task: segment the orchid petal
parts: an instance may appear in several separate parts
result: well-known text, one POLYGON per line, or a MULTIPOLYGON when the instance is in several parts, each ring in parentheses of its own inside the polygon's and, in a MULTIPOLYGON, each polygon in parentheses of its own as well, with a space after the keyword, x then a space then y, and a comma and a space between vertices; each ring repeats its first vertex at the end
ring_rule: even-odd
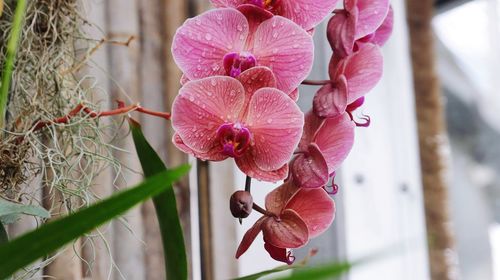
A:
POLYGON ((253 135, 254 145, 250 147, 256 163, 261 169, 266 171, 275 170, 281 167, 290 160, 292 154, 300 139, 303 127, 303 115, 296 103, 282 92, 276 89, 270 88, 264 88, 256 91, 250 101, 248 114, 245 122, 253 135))
POLYGON ((248 23, 244 15, 234 9, 224 8, 207 11, 200 15, 188 20, 179 28, 174 36, 172 46, 172 51, 173 57, 176 63, 186 76, 187 78, 192 80, 217 75, 224 75, 223 56, 229 52, 240 52, 242 49, 248 36, 248 23))
POLYGON ((184 152, 184 153, 191 154, 197 158, 202 160, 219 161, 225 160, 228 156, 224 155, 221 151, 221 147, 215 146, 210 150, 207 152, 199 152, 192 149, 185 144, 184 143, 180 136, 176 133, 175 133, 172 140, 173 144, 180 150, 184 152))
POLYGON ((309 232, 309 238, 313 238, 326 231, 333 221, 335 216, 335 203, 323 189, 319 188, 320 189, 302 189, 293 196, 286 206, 286 209, 292 209, 298 214, 307 225, 309 232))
POLYGON ((328 182, 329 176, 328 170, 328 166, 324 157, 322 153, 316 144, 312 143, 309 146, 308 152, 300 154, 295 158, 291 164, 293 178, 297 185, 303 188, 317 188, 322 187, 328 182))
POLYGON ((280 186, 276 188, 272 191, 266 195, 265 204, 266 210, 277 215, 279 215, 289 200, 299 189, 293 182, 293 180, 287 180, 280 186))
POLYGON ((263 221, 262 228, 264 239, 265 242, 280 248, 298 248, 306 244, 309 239, 308 226, 295 211, 290 209, 285 209, 279 217, 279 218, 272 217, 263 221))
POLYGON ((242 156, 235 159, 237 165, 242 172, 249 176, 258 180, 269 182, 275 182, 283 179, 287 177, 288 173, 288 168, 289 170, 288 164, 285 164, 281 167, 275 170, 267 171, 261 169, 255 162, 254 158, 250 153, 246 153, 246 154, 242 156))
POLYGON ((308 112, 307 112, 304 118, 304 127, 302 136, 299 145, 299 150, 302 151, 307 152, 309 144, 312 142, 318 130, 322 125, 324 123, 324 119, 321 118, 314 114, 312 110, 308 112))
POLYGON ((338 0, 303 0, 299 1, 293 0, 282 0, 280 3, 280 7, 277 8, 280 15, 290 19, 302 27, 303 29, 308 30, 315 27, 318 24, 327 16, 331 13, 337 4, 338 0))
POLYGON ((254 35, 254 44, 252 53, 255 55, 258 65, 266 66, 270 68, 276 76, 277 82, 277 88, 288 94, 297 88, 300 83, 306 78, 310 71, 312 66, 314 47, 312 39, 303 29, 288 19, 278 16, 274 17, 261 23, 254 35))
POLYGON ((235 257, 238 258, 247 251, 250 246, 253 242, 262 229, 262 223, 267 219, 271 219, 265 215, 258 220, 256 222, 245 234, 242 239, 242 240, 237 250, 235 257))
POLYGON ((388 13, 384 21, 380 27, 376 30, 372 37, 370 41, 380 46, 383 46, 392 34, 393 28, 394 14, 392 6, 390 6, 389 9, 388 13))
POLYGON ((245 89, 245 106, 246 110, 242 111, 241 117, 243 118, 246 114, 248 110, 248 105, 253 95, 258 89, 267 87, 274 88, 276 87, 276 79, 273 73, 269 68, 262 66, 258 66, 249 69, 241 73, 236 79, 239 80, 245 89))
POLYGON ((348 102, 348 95, 347 82, 345 77, 341 75, 335 84, 330 83, 325 85, 318 91, 314 97, 313 102, 313 107, 314 113, 320 117, 326 118, 330 118, 338 116, 345 112, 348 102))
POLYGON ((383 58, 379 47, 374 44, 363 44, 357 52, 346 58, 340 63, 347 81, 348 91, 348 98, 347 103, 349 104, 361 97, 373 88, 381 79, 383 70, 383 58))
POLYGON ((289 265, 293 264, 295 257, 291 255, 291 251, 289 251, 285 248, 279 248, 268 243, 265 243, 264 246, 265 249, 269 254, 272 258, 278 261, 287 263, 289 265))
POLYGON ((324 124, 319 130, 314 141, 318 146, 327 162, 329 173, 333 173, 345 159, 349 153, 354 143, 354 130, 355 126, 346 113, 336 118, 326 119, 324 124))
POLYGON ((374 32, 380 27, 387 15, 389 8, 389 0, 379 0, 375 1, 371 0, 357 0, 356 6, 357 6, 359 13, 358 19, 356 27, 356 40, 374 32))
POLYGON ((189 82, 185 84, 174 101, 172 107, 172 126, 186 145, 191 149, 197 152, 206 153, 213 149, 215 145, 218 145, 216 138, 217 129, 226 122, 234 122, 237 118, 243 106, 245 97, 244 90, 241 84, 235 79, 229 77, 217 76, 189 82))
POLYGON ((332 17, 328 23, 327 28, 327 37, 333 51, 335 55, 342 57, 346 57, 352 53, 354 47, 356 27, 357 13, 357 7, 355 10, 350 12, 354 14, 349 14, 346 12, 338 12, 332 17))

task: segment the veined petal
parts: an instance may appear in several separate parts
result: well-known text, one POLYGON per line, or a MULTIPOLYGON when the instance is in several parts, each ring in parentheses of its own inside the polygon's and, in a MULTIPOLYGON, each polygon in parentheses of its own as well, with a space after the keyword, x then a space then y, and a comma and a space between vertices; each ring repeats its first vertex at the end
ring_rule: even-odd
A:
POLYGON ((307 225, 295 211, 290 209, 285 209, 278 218, 271 217, 265 220, 262 225, 262 229, 265 242, 280 248, 297 248, 301 247, 307 243, 309 239, 309 234, 307 225))
POLYGON ((247 175, 258 180, 270 182, 276 182, 283 179, 287 177, 288 173, 288 168, 289 170, 288 164, 285 164, 281 167, 275 170, 267 171, 263 170, 256 164, 254 159, 251 153, 247 153, 242 156, 234 159, 240 170, 247 175))
POLYGON ((341 75, 334 84, 330 83, 325 85, 318 91, 314 97, 313 102, 313 107, 314 113, 320 117, 325 118, 329 118, 336 117, 344 113, 348 104, 348 93, 347 82, 345 76, 341 75))
POLYGON ((373 88, 381 79, 383 71, 383 58, 379 47, 374 44, 363 44, 358 51, 347 57, 340 63, 347 81, 348 91, 348 98, 347 103, 349 104, 361 97, 373 88))
POLYGON ((225 72, 223 65, 223 59, 224 55, 230 52, 240 52, 242 49, 248 36, 248 23, 244 15, 235 9, 223 8, 208 11, 200 15, 186 21, 177 31, 173 38, 172 49, 173 58, 188 79, 192 80, 217 75, 223 75, 225 72))
MULTIPOLYGON (((358 17, 356 28, 356 40, 363 37, 376 31, 385 19, 389 9, 389 0, 379 0, 375 1, 371 0, 355 0, 359 12, 358 17)), ((349 0, 345 1, 348 2, 349 0)))
POLYGON ((321 234, 330 226, 334 219, 335 215, 335 205, 333 199, 321 188, 317 188, 315 189, 300 189, 286 205, 286 209, 292 209, 298 214, 307 225, 309 233, 309 238, 313 238, 321 234))
POLYGON ((237 118, 244 104, 245 95, 243 87, 239 81, 229 77, 217 76, 188 82, 181 89, 172 106, 172 125, 175 130, 186 146, 198 153, 207 153, 215 147, 218 143, 216 139, 217 129, 226 122, 234 122, 237 118))
POLYGON ((354 130, 355 126, 346 113, 338 117, 324 120, 325 122, 318 132, 314 140, 320 149, 328 165, 329 174, 333 173, 345 159, 349 153, 354 143, 354 130))
POLYGON ((248 69, 235 78, 240 81, 243 86, 245 90, 245 109, 240 117, 243 118, 245 117, 248 110, 248 105, 253 95, 258 89, 267 87, 274 88, 276 87, 276 79, 273 73, 269 68, 262 66, 259 66, 248 69))
POLYGON ((235 257, 238 258, 244 253, 246 252, 255 239, 262 229, 262 224, 266 219, 270 218, 266 216, 263 216, 246 232, 237 250, 236 255, 235 257))
POLYGON ((380 46, 384 45, 391 35, 393 30, 394 13, 392 7, 390 5, 388 13, 383 23, 382 24, 375 32, 372 36, 370 40, 370 42, 374 43, 380 46))
POLYGON ((270 88, 264 88, 256 91, 249 103, 249 108, 247 117, 244 121, 248 127, 253 136, 253 144, 250 148, 254 157, 256 163, 261 169, 266 171, 275 170, 281 167, 290 160, 292 154, 300 139, 304 123, 303 114, 295 102, 282 92, 276 89, 270 88))
POLYGON ((339 0, 303 0, 299 1, 293 0, 281 0, 279 9, 280 15, 290 19, 302 27, 303 29, 308 30, 315 27, 318 24, 327 16, 333 11, 338 1, 339 0))
POLYGON ((175 133, 173 137, 172 141, 177 148, 185 153, 190 154, 201 160, 220 161, 225 160, 228 156, 223 154, 221 149, 219 146, 215 146, 211 148, 208 152, 199 152, 192 149, 188 147, 177 133, 175 133))
POLYGON ((319 129, 322 125, 324 123, 324 119, 323 119, 319 117, 311 110, 305 114, 304 121, 304 127, 301 139, 299 145, 299 150, 302 151, 307 152, 309 144, 312 142, 319 129))
POLYGON ((322 153, 316 144, 311 143, 308 148, 308 152, 297 155, 291 164, 291 168, 293 176, 293 180, 297 183, 296 184, 302 188, 319 188, 324 186, 328 181, 329 177, 328 166, 324 157, 322 153))
POLYGON ((357 15, 357 7, 351 13, 343 12, 338 12, 329 20, 327 28, 327 37, 333 51, 336 55, 341 57, 345 57, 351 54, 354 47, 356 27, 357 15))
POLYGON ((274 17, 261 23, 253 36, 254 46, 251 52, 255 55, 258 65, 266 66, 270 68, 276 76, 277 82, 277 88, 288 94, 297 88, 300 83, 306 78, 311 69, 313 60, 314 46, 311 36, 299 26, 288 19, 278 16, 274 17))
POLYGON ((289 251, 285 248, 280 248, 272 245, 268 243, 265 243, 264 246, 265 249, 273 259, 283 262, 287 263, 289 265, 293 264, 295 257, 291 256, 291 251, 289 251))
POLYGON ((293 180, 287 180, 280 186, 276 188, 272 191, 266 195, 265 204, 266 210, 278 215, 280 214, 289 200, 300 188, 294 184, 293 180))

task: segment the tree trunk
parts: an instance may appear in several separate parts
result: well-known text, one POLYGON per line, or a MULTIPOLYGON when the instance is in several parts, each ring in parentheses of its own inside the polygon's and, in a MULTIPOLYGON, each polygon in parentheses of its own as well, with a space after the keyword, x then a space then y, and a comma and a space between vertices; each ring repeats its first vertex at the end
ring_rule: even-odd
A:
POLYGON ((429 257, 432 279, 437 280, 456 279, 456 268, 453 255, 453 239, 450 227, 448 200, 445 164, 445 158, 442 151, 448 146, 443 110, 443 102, 440 87, 435 68, 435 57, 433 41, 433 33, 431 23, 434 11, 434 0, 407 0, 408 22, 410 34, 410 39, 418 127, 422 177, 424 190, 425 210, 428 239, 429 257))

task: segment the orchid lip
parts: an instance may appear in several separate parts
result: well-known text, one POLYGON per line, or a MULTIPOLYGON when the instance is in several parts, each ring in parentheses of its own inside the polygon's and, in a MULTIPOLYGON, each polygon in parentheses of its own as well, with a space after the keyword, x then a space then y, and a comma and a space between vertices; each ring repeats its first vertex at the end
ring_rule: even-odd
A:
POLYGON ((240 123, 225 123, 218 128, 217 133, 217 137, 219 140, 222 147, 222 153, 227 156, 235 158, 242 156, 245 152, 250 144, 251 136, 250 131, 240 123))
POLYGON ((256 59, 254 55, 248 52, 244 52, 238 53, 232 52, 234 53, 228 53, 224 56, 223 60, 223 64, 227 75, 232 77, 236 77, 240 75, 244 71, 256 66, 256 59))

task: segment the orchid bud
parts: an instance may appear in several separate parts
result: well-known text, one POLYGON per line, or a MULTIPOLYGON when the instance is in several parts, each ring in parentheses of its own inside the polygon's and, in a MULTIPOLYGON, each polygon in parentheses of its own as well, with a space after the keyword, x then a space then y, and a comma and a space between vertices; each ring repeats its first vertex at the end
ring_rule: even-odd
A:
POLYGON ((235 218, 245 218, 249 216, 252 210, 253 203, 253 199, 250 193, 250 192, 239 190, 241 191, 237 191, 231 196, 230 201, 230 210, 232 214, 235 218))

